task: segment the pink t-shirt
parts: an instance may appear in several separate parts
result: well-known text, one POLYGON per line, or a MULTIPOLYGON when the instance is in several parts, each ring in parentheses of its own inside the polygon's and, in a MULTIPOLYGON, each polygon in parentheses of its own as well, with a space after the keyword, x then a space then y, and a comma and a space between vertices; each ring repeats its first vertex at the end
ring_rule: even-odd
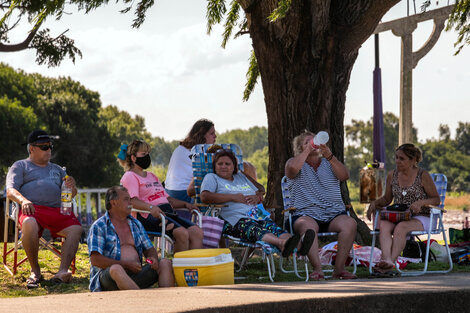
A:
MULTIPOLYGON (((168 195, 156 175, 150 172, 145 172, 147 173, 146 177, 142 177, 135 173, 131 171, 127 171, 123 176, 120 181, 121 185, 125 187, 128 191, 131 198, 137 198, 148 203, 152 205, 157 205, 169 203, 167 199, 168 195)), ((141 212, 141 215, 145 218, 149 215, 141 212)))

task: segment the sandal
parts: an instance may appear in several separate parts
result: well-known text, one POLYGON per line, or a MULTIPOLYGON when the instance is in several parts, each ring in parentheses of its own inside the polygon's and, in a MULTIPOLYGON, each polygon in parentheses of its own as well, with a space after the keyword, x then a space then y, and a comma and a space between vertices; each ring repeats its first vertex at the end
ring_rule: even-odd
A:
POLYGON ((32 274, 26 279, 26 285, 27 289, 34 289, 39 287, 40 283, 42 280, 42 275, 41 275, 38 277, 32 274))
POLYGON ((299 252, 298 252, 300 256, 306 256, 308 253, 314 241, 316 235, 314 230, 310 229, 309 229, 304 233, 301 246, 299 252))
POLYGON ((373 278, 389 278, 400 277, 401 275, 398 271, 394 270, 389 270, 389 271, 382 272, 384 271, 375 271, 368 277, 373 278))
POLYGON ((294 234, 292 237, 288 238, 284 246, 284 248, 282 251, 282 257, 286 258, 287 257, 291 255, 297 247, 298 244, 300 240, 300 235, 298 234, 294 234))
POLYGON ((332 277, 334 279, 346 280, 353 279, 357 279, 357 276, 354 274, 347 271, 342 271, 341 273, 337 274, 333 274, 332 277))
POLYGON ((323 280, 325 279, 323 274, 318 272, 312 272, 309 276, 309 281, 318 281, 323 280))

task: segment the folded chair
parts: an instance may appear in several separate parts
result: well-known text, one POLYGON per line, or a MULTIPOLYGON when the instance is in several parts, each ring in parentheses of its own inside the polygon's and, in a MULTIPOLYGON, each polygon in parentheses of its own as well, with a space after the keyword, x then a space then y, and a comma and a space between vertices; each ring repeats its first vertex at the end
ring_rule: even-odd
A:
MULTIPOLYGON (((288 219, 287 220, 292 234, 293 233, 292 220, 292 215, 296 208, 292 206, 291 201, 291 197, 287 182, 287 178, 285 175, 281 180, 281 187, 283 200, 284 210, 284 220, 288 219)), ((298 255, 294 252, 293 265, 294 269, 293 271, 299 278, 303 279, 298 270, 297 263, 298 255)), ((357 269, 357 264, 354 251, 354 244, 351 250, 353 263, 353 274, 355 274, 357 269)), ((335 236, 339 233, 335 232, 325 232, 321 233, 317 233, 317 237, 335 236)), ((305 268, 305 281, 308 281, 309 277, 308 270, 308 258, 306 257, 304 258, 305 268)), ((283 267, 283 263, 281 258, 280 265, 281 271, 287 273, 292 271, 287 270, 283 267)), ((326 269, 322 272, 329 273, 333 272, 333 269, 326 269)), ((346 211, 349 217, 350 214, 349 211, 350 207, 346 205, 346 211)))
MULTIPOLYGON (((224 206, 203 203, 200 199, 202 181, 207 173, 213 173, 213 167, 212 162, 214 153, 208 153, 207 150, 213 145, 207 144, 200 144, 194 146, 191 151, 192 159, 192 164, 196 197, 195 198, 195 204, 199 206, 202 212, 206 215, 217 215, 216 211, 224 206)), ((272 249, 267 248, 267 244, 245 242, 238 238, 232 237, 234 236, 222 235, 237 245, 242 246, 247 248, 238 267, 237 272, 241 271, 246 263, 248 258, 248 248, 261 249, 266 257, 269 278, 273 283, 275 274, 275 265, 273 257, 273 253, 278 251, 276 248, 272 249)), ((241 148, 235 144, 220 144, 223 149, 232 151, 237 159, 238 169, 243 172, 243 160, 241 148)))
MULTIPOLYGON (((450 249, 448 245, 447 239, 443 222, 444 205, 447 183, 447 177, 443 174, 438 173, 436 174, 430 174, 435 184, 440 197, 441 203, 435 207, 431 207, 429 228, 422 231, 413 231, 409 233, 409 236, 414 237, 416 236, 427 235, 427 240, 424 265, 423 269, 418 271, 402 271, 396 262, 395 266, 402 276, 419 276, 427 273, 431 273, 435 274, 440 273, 447 273, 452 271, 453 266, 450 249), (431 240, 431 235, 437 235, 442 233, 442 237, 445 244, 446 252, 448 258, 449 268, 445 270, 428 270, 429 257, 431 240)), ((377 211, 374 217, 373 229, 371 232, 372 237, 371 253, 369 261, 369 271, 372 275, 372 266, 373 268, 372 260, 377 236, 380 232, 377 226, 378 224, 380 213, 377 211)))
MULTIPOLYGON (((11 276, 16 275, 18 267, 27 261, 27 257, 26 257, 18 261, 18 250, 22 245, 19 234, 21 227, 18 221, 19 210, 21 209, 20 204, 10 201, 7 196, 6 199, 4 214, 4 222, 5 220, 4 231, 3 249, 2 262, 4 267, 11 276), (10 220, 13 221, 14 229, 14 244, 13 248, 8 249, 8 226, 10 220), (12 262, 8 262, 8 256, 12 254, 13 258, 12 262)), ((59 258, 61 257, 61 253, 53 244, 53 239, 47 241, 43 236, 39 240, 39 249, 46 249, 50 251, 59 258)), ((76 269, 75 264, 75 256, 71 264, 72 273, 74 274, 76 269)), ((76 206, 74 202, 74 211, 76 210, 76 206)))

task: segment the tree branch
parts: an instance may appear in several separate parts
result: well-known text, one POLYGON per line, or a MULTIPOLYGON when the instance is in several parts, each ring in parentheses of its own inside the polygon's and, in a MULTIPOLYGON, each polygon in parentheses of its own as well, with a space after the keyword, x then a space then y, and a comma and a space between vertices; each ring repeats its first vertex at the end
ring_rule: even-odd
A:
MULTIPOLYGON (((370 36, 373 32, 383 16, 389 9, 399 2, 399 0, 383 0, 381 1, 370 1, 370 4, 367 9, 358 15, 353 25, 335 25, 339 36, 341 37, 341 44, 340 49, 346 53, 356 51, 370 36)), ((345 15, 349 12, 341 12, 345 15)))
POLYGON ((39 29, 39 24, 32 29, 30 33, 24 41, 18 44, 14 44, 10 45, 2 43, 0 43, 0 51, 3 52, 15 52, 24 50, 28 48, 31 42, 39 29))

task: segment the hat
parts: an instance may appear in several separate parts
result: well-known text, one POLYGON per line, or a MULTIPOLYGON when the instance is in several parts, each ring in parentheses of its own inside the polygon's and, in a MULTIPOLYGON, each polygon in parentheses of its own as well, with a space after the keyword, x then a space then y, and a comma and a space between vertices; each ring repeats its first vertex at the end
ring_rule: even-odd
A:
POLYGON ((51 140, 50 136, 44 131, 42 130, 35 130, 28 135, 27 140, 27 144, 33 144, 50 142, 51 140))

